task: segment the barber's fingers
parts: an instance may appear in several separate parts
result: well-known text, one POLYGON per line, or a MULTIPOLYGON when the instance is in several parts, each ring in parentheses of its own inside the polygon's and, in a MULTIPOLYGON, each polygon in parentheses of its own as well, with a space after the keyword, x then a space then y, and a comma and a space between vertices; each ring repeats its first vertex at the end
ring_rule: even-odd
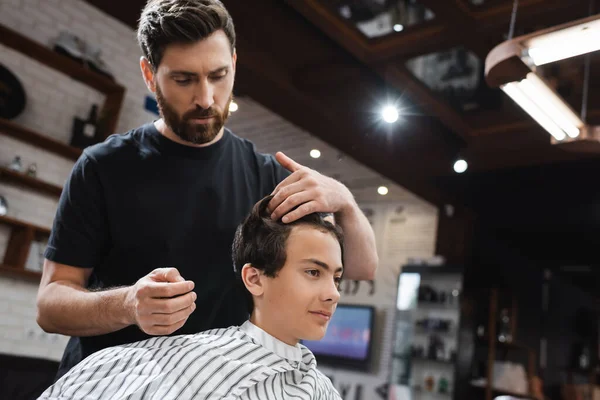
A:
POLYGON ((304 167, 286 155, 282 152, 277 152, 275 156, 277 161, 285 168, 292 173, 297 171, 304 167))
POLYGON ((297 191, 288 193, 291 193, 279 204, 277 208, 273 210, 271 218, 276 221, 280 219, 291 211, 295 208, 305 203, 315 200, 315 190, 304 190, 301 186, 297 186, 292 185, 289 187, 297 191))
POLYGON ((153 280, 159 282, 181 282, 186 281, 181 275, 177 269, 172 267, 166 267, 164 268, 158 268, 152 271, 148 276, 153 280))
POLYGON ((185 323, 190 315, 196 308, 195 304, 174 314, 153 314, 141 320, 140 327, 144 332, 150 335, 168 335, 180 329, 185 323))
POLYGON ((169 298, 182 295, 193 290, 195 285, 193 281, 187 281, 171 283, 172 282, 159 282, 147 281, 138 285, 136 296, 138 299, 149 298, 169 298))
POLYGON ((138 311, 140 315, 159 314, 172 314, 189 307, 194 304, 197 297, 196 292, 189 292, 183 295, 170 298, 151 298, 140 304, 138 311))
POLYGON ((174 313, 166 314, 155 313, 148 316, 143 317, 143 321, 145 325, 150 327, 157 326, 170 326, 188 318, 191 314, 196 308, 195 302, 190 306, 185 308, 174 313))

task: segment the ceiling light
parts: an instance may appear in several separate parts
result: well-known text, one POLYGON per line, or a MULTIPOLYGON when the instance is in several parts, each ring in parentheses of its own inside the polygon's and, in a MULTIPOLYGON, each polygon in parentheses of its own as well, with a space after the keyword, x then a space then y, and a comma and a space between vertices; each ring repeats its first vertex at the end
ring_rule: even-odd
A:
POLYGON ((396 24, 393 26, 393 30, 396 32, 400 32, 403 31, 404 27, 402 24, 396 24))
POLYGON ((540 125, 553 136, 556 140, 561 141, 566 137, 565 133, 541 110, 535 102, 535 99, 532 99, 525 94, 523 90, 522 81, 518 83, 512 82, 501 87, 504 92, 510 97, 540 125))
POLYGON ((580 117, 576 115, 572 109, 566 105, 554 91, 548 87, 546 83, 534 73, 532 72, 527 75, 527 78, 520 83, 526 93, 530 98, 534 98, 541 108, 569 137, 576 138, 580 133, 580 129, 584 124, 580 117))
POLYGON ((384 195, 388 194, 388 188, 385 186, 381 186, 379 187, 378 187, 377 191, 380 195, 384 196, 384 195))
POLYGON ((580 146, 570 146, 570 148, 579 149, 587 145, 586 142, 598 142, 598 129, 587 124, 534 70, 536 66, 600 50, 600 14, 515 38, 504 42, 493 49, 486 58, 485 72, 488 85, 492 87, 499 87, 553 137, 553 143, 571 143, 575 141, 583 141, 580 146))
POLYGON ((321 156, 321 152, 318 149, 314 149, 310 151, 310 156, 315 159, 319 158, 321 156))
POLYGON ((454 164, 454 171, 457 173, 463 173, 467 170, 468 166, 468 163, 463 159, 458 159, 454 164))
POLYGON ((232 100, 229 106, 229 110, 230 112, 234 112, 238 110, 239 108, 237 103, 233 101, 232 100))
POLYGON ((382 112, 382 116, 385 122, 389 123, 393 123, 397 121, 399 116, 398 111, 396 107, 391 105, 383 108, 382 112))
POLYGON ((553 31, 541 36, 530 38, 524 42, 528 55, 536 66, 542 65, 596 51, 600 49, 600 20, 596 19, 586 23, 578 24, 553 31))

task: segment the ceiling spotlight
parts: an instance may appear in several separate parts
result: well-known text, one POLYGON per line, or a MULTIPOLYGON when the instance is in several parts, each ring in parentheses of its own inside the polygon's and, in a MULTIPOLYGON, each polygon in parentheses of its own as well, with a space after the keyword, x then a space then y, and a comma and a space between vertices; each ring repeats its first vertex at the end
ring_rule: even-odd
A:
POLYGON ((314 149, 310 151, 310 155, 311 157, 316 159, 320 157, 321 156, 321 152, 317 149, 314 149))
POLYGON ((385 186, 379 186, 377 190, 379 194, 383 196, 387 194, 388 194, 388 188, 385 186))
POLYGON ((403 31, 404 27, 402 24, 396 24, 393 26, 393 30, 396 32, 400 32, 403 31))
POLYGON ((468 167, 468 166, 467 162, 463 159, 458 159, 454 164, 454 171, 457 173, 462 173, 466 171, 468 167))
POLYGON ((232 101, 231 102, 229 106, 229 110, 230 112, 234 112, 238 110, 239 108, 238 104, 236 102, 232 101))
POLYGON ((389 106, 384 107, 382 111, 382 116, 385 122, 389 123, 393 123, 397 121, 399 117, 398 110, 395 106, 393 106, 389 105, 389 106))

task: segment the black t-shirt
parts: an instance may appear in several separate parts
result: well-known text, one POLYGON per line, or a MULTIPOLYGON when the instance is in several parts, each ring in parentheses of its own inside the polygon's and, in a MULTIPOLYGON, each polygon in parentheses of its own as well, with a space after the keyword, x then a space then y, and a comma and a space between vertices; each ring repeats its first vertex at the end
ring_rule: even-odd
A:
MULTIPOLYGON (((62 193, 45 257, 50 260, 75 267, 93 268, 88 288, 108 288, 134 284, 139 279, 158 267, 176 267, 185 279, 194 281, 197 307, 183 327, 173 334, 190 334, 213 328, 242 324, 248 318, 244 298, 239 291, 232 289, 234 280, 231 247, 235 230, 258 200, 271 193, 277 184, 290 174, 271 156, 258 153, 251 142, 236 136, 226 128, 221 140, 208 147, 198 148, 182 145, 167 139, 151 123, 121 135, 113 135, 104 142, 86 149, 75 165, 62 193)), ((90 354, 102 348, 150 338, 135 325, 112 333, 91 337, 71 338, 62 360, 58 377, 90 354)))

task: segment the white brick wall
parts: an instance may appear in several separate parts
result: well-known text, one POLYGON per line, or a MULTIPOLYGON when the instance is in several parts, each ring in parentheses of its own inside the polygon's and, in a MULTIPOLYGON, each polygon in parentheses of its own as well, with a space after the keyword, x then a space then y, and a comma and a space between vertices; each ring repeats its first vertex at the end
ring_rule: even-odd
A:
POLYGON ((1 278, 0 283, 0 353, 11 354, 18 354, 27 356, 59 360, 68 339, 64 336, 47 334, 38 327, 35 321, 35 300, 38 286, 18 279, 1 278))
MULTIPOLYGON (((394 262, 381 267, 390 268, 390 273, 397 273, 398 263, 407 256, 426 255, 433 251, 437 221, 436 209, 402 188, 394 184, 256 103, 250 98, 237 99, 241 109, 231 117, 228 125, 236 134, 254 140, 259 151, 272 153, 281 149, 299 162, 348 183, 360 203, 381 205, 383 211, 394 204, 406 205, 408 210, 420 210, 411 214, 423 221, 405 239, 418 237, 419 244, 407 245, 403 255, 394 262), (377 186, 386 184, 391 192, 384 198, 376 194, 377 186), (307 155, 312 148, 319 148, 323 156, 316 161, 307 155), (423 236, 423 226, 432 232, 423 236)), ((126 87, 126 93, 117 128, 117 132, 124 132, 152 120, 155 116, 145 111, 143 105, 147 90, 140 75, 138 62, 140 54, 133 30, 80 0, 0 0, 0 23, 9 27, 45 45, 49 45, 62 29, 67 29, 87 40, 95 39, 103 49, 104 59, 110 66, 118 82, 126 87)), ((13 50, 0 45, 0 61, 18 75, 27 93, 27 108, 15 122, 66 143, 69 141, 73 116, 85 117, 92 103, 100 104, 103 98, 101 94, 13 50)), ((60 360, 67 338, 61 336, 44 334, 35 323, 35 300, 38 284, 0 276, 0 353, 20 354, 60 360)), ((38 165, 38 178, 62 186, 74 162, 0 134, 0 164, 5 165, 16 155, 20 155, 25 169, 32 161, 38 165)), ((0 193, 8 199, 10 216, 42 226, 51 227, 58 199, 0 182, 0 193)), ((0 224, 0 257, 4 254, 10 229, 0 224)), ((384 230, 378 229, 377 237, 381 251, 385 252, 384 241, 389 241, 384 230)), ((381 271, 382 279, 389 280, 389 276, 381 271)), ((390 306, 394 305, 391 293, 390 306)))
MULTIPOLYGON (((80 0, 1 0, 0 5, 0 23, 42 44, 50 46, 61 30, 67 29, 85 40, 99 39, 96 43, 102 48, 104 61, 108 63, 117 81, 127 88, 117 130, 123 132, 151 120, 154 116, 143 109, 144 99, 147 91, 139 72, 139 51, 133 30, 80 0)), ((104 96, 95 90, 8 47, 0 45, 0 62, 16 74, 23 85, 27 95, 26 109, 14 122, 65 143, 69 143, 73 117, 86 117, 92 104, 102 105, 104 96)), ((18 279, 10 279, 0 276, 0 353, 20 354, 60 360, 67 338, 57 335, 46 335, 35 323, 35 299, 38 285, 18 279)), ((31 163, 36 162, 38 178, 60 186, 64 184, 73 165, 72 161, 0 134, 0 164, 7 165, 15 155, 20 155, 25 169, 31 163)), ((0 193, 9 201, 9 216, 42 226, 51 227, 58 199, 52 196, 41 195, 28 189, 0 182, 0 193)), ((4 255, 10 231, 6 226, 0 225, 0 258, 4 255)))

